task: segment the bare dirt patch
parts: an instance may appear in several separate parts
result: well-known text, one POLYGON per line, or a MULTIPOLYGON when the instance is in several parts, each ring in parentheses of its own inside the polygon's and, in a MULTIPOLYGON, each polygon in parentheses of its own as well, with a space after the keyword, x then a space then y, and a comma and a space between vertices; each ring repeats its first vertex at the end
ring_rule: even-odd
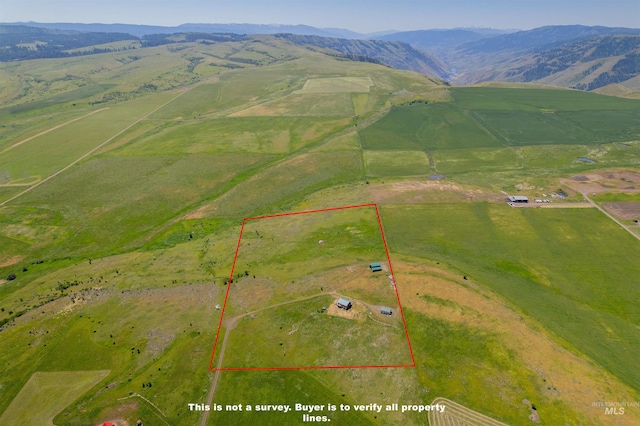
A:
POLYGON ((640 202, 606 202, 602 204, 605 209, 621 219, 625 219, 629 220, 634 219, 640 217, 640 202))
POLYGON ((21 256, 17 255, 7 258, 0 258, 0 267, 3 267, 10 266, 19 262, 25 258, 25 256, 21 256))
POLYGON ((629 192, 640 192, 640 173, 628 170, 614 170, 610 171, 604 171, 584 174, 572 176, 568 179, 562 179, 559 181, 573 189, 583 193, 600 193, 615 190, 629 192))
POLYGON ((372 199, 377 203, 413 203, 436 202, 482 201, 491 201, 500 202, 504 201, 504 197, 499 194, 496 194, 483 189, 472 187, 464 187, 454 183, 435 180, 428 181, 402 181, 386 183, 372 184, 369 187, 372 199))
POLYGON ((367 315, 369 312, 368 308, 362 303, 357 301, 352 301, 352 307, 347 310, 340 308, 336 305, 338 299, 336 298, 333 303, 329 306, 327 310, 327 314, 331 316, 339 317, 357 321, 362 322, 366 320, 367 315))

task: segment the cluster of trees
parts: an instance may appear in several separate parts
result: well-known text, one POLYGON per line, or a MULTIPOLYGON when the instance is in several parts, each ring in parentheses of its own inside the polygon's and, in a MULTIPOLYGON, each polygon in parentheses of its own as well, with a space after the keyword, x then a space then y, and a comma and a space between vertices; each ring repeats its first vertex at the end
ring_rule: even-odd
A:
MULTIPOLYGON (((565 70, 578 63, 590 62, 596 60, 626 55, 615 64, 610 72, 605 72, 597 76, 592 82, 577 84, 574 88, 585 90, 592 90, 610 84, 624 81, 640 73, 639 53, 640 49, 640 35, 607 35, 581 40, 538 52, 535 65, 522 67, 512 72, 509 76, 521 74, 523 81, 535 81, 565 70)), ((603 62, 601 61, 596 63, 582 73, 583 78, 602 66, 603 62)))
MULTIPOLYGON (((282 38, 299 45, 306 46, 313 46, 337 51, 343 54, 342 58, 363 62, 369 62, 386 65, 399 69, 411 70, 435 75, 439 77, 446 74, 439 64, 428 54, 420 51, 405 43, 376 40, 357 40, 315 36, 309 35, 283 34, 276 34, 276 37, 282 38)), ((323 53, 334 56, 335 54, 324 51, 323 53)))
POLYGON ((93 48, 75 52, 65 52, 69 50, 76 49, 108 43, 130 40, 137 40, 137 37, 120 33, 83 33, 72 31, 53 30, 15 25, 0 25, 0 61, 4 62, 9 61, 45 58, 56 58, 86 55, 111 51, 112 49, 93 48))
POLYGON ((619 60, 612 68, 611 72, 605 72, 597 76, 593 81, 588 84, 587 90, 591 90, 610 84, 622 82, 640 74, 640 54, 627 54, 623 59, 619 60))
POLYGON ((189 42, 200 42, 205 44, 209 44, 223 42, 242 41, 247 39, 247 36, 232 34, 221 34, 199 33, 181 33, 179 34, 158 34, 146 35, 142 37, 141 42, 143 47, 151 47, 176 43, 189 42))
POLYGON ((21 25, 0 25, 0 62, 47 58, 56 58, 80 56, 132 49, 136 47, 108 48, 98 48, 93 46, 121 41, 139 41, 143 47, 150 47, 183 42, 199 42, 209 44, 213 43, 246 40, 247 36, 232 34, 188 33, 172 34, 160 34, 146 35, 141 38, 124 33, 67 31, 38 28, 21 25), (82 48, 89 48, 78 51, 67 51, 82 48))

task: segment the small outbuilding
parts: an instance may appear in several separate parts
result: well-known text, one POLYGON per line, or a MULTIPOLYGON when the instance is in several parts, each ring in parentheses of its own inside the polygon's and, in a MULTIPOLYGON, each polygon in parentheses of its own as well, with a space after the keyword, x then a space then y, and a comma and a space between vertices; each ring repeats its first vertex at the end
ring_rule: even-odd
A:
POLYGON ((382 306, 380 312, 382 313, 380 314, 391 316, 392 314, 393 313, 391 308, 382 306))
POLYGON ((382 271, 382 267, 380 263, 371 263, 369 266, 372 272, 377 272, 382 271))
POLYGON ((347 310, 351 308, 352 306, 351 302, 347 299, 343 298, 339 298, 336 304, 339 308, 347 310))
POLYGON ((516 203, 528 203, 529 201, 528 197, 524 196, 508 196, 508 200, 511 202, 516 203))

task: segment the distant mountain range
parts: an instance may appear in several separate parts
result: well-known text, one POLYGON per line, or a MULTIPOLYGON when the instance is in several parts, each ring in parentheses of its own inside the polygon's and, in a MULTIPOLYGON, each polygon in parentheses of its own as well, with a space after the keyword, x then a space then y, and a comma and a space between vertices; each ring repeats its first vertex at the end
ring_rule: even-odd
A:
POLYGON ((387 41, 396 40, 406 42, 441 59, 452 72, 448 79, 453 83, 465 85, 489 81, 534 82, 590 90, 617 83, 632 89, 640 89, 640 29, 573 25, 569 26, 549 26, 528 30, 495 35, 478 33, 471 30, 432 30, 394 33, 380 38, 387 41))
POLYGON ((85 32, 99 32, 124 33, 140 37, 155 34, 169 34, 194 32, 201 33, 230 33, 242 35, 288 33, 302 35, 311 35, 352 39, 363 39, 368 38, 366 34, 357 33, 346 29, 330 28, 318 28, 306 25, 250 24, 235 23, 229 24, 206 24, 188 23, 177 26, 157 26, 126 24, 109 24, 57 23, 16 22, 18 23, 2 23, 2 25, 18 25, 56 30, 63 30, 85 32))
POLYGON ((175 27, 117 24, 29 23, 0 24, 0 61, 107 52, 111 47, 98 45, 126 40, 138 40, 141 47, 172 42, 170 38, 158 34, 190 34, 185 38, 192 41, 199 40, 220 41, 225 37, 217 36, 216 40, 211 34, 236 34, 240 37, 253 34, 283 34, 291 42, 337 52, 352 59, 379 62, 396 68, 416 71, 463 85, 492 81, 523 82, 535 82, 592 91, 614 83, 635 90, 640 89, 640 29, 574 25, 564 26, 548 26, 525 31, 470 28, 367 34, 362 34, 344 29, 314 27, 303 25, 208 24, 185 24, 175 27), (95 46, 81 51, 69 51, 88 46, 95 46))

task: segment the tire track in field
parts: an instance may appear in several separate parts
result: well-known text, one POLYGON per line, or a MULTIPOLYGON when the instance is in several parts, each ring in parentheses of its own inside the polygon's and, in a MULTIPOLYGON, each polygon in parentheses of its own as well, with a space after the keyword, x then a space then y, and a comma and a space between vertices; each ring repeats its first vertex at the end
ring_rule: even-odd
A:
POLYGON ((177 95, 136 120, 86 153, 51 175, 38 182, 14 196, 0 203, 1 207, 27 193, 64 172, 94 153, 128 130, 154 113, 164 107, 192 89, 197 86, 197 84, 185 90, 183 90, 177 95))
MULTIPOLYGON (((330 295, 336 297, 342 297, 341 295, 335 292, 323 292, 312 295, 292 300, 283 302, 258 309, 239 315, 228 320, 224 337, 220 348, 218 361, 212 384, 205 404, 210 406, 212 404, 219 380, 224 355, 230 332, 235 326, 238 320, 244 317, 263 311, 277 307, 290 304, 308 300, 326 295, 330 295)), ((200 426, 206 426, 210 411, 204 411, 200 424, 200 426)), ((364 302, 361 302, 370 308, 372 307, 364 302)), ((351 300, 358 301, 358 300, 351 298, 351 300)))
MULTIPOLYGON (((222 344, 220 348, 219 356, 214 377, 207 399, 206 405, 211 405, 217 388, 221 371, 220 368, 221 368, 229 335, 231 331, 235 326, 238 320, 244 317, 269 309, 289 304, 307 300, 326 295, 334 295, 330 292, 323 292, 314 295, 283 302, 258 309, 239 315, 228 320, 225 333, 222 344)), ((202 426, 206 426, 210 411, 204 411, 200 424, 202 426)))
POLYGON ((80 120, 99 112, 109 109, 110 108, 104 108, 94 111, 82 116, 63 123, 46 130, 37 134, 27 138, 8 147, 1 151, 0 154, 8 151, 23 144, 43 135, 72 123, 80 120))
POLYGON ((598 204, 589 198, 586 191, 585 192, 579 191, 583 196, 587 202, 600 211, 612 220, 624 230, 626 231, 636 239, 640 240, 640 235, 633 232, 630 228, 626 226, 620 221, 598 204))

